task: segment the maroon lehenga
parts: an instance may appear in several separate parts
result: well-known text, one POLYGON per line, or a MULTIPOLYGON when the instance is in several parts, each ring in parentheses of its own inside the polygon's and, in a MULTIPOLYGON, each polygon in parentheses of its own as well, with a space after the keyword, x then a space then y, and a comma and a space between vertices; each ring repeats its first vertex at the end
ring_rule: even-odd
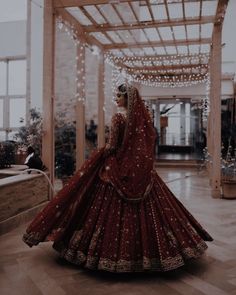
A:
POLYGON ((110 140, 107 146, 97 151, 85 162, 83 166, 49 204, 40 212, 29 226, 23 237, 24 242, 31 246, 46 241, 54 241, 53 246, 60 254, 60 256, 73 263, 92 269, 99 269, 114 272, 158 271, 168 271, 184 265, 186 260, 199 257, 207 247, 205 241, 212 241, 211 237, 177 199, 153 169, 153 145, 155 141, 155 135, 149 115, 136 89, 129 86, 128 96, 129 104, 127 118, 122 114, 118 113, 113 117, 110 140))

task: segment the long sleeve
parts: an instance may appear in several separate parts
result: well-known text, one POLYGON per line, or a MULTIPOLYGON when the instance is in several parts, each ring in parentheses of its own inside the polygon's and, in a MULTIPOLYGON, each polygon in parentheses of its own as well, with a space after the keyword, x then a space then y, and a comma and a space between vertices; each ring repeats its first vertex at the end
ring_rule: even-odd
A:
POLYGON ((114 152, 117 148, 118 146, 119 130, 120 118, 120 114, 117 113, 112 117, 111 124, 110 132, 109 137, 108 143, 106 145, 106 150, 110 153, 114 152))
POLYGON ((117 148, 119 133, 119 125, 120 121, 119 114, 115 114, 112 118, 110 131, 108 143, 110 146, 110 148, 115 149, 117 148))

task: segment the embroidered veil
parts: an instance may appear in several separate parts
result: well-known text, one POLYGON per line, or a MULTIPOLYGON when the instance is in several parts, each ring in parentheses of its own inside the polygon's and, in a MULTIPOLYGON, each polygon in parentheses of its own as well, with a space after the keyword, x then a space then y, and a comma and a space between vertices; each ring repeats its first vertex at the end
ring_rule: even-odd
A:
POLYGON ((108 175, 111 182, 116 188, 122 196, 131 200, 136 200, 141 199, 150 191, 152 184, 152 174, 154 155, 155 132, 150 114, 140 96, 138 90, 134 87, 126 84, 126 89, 128 97, 127 121, 122 145, 116 155, 112 156, 108 159, 106 164, 108 168, 108 175))

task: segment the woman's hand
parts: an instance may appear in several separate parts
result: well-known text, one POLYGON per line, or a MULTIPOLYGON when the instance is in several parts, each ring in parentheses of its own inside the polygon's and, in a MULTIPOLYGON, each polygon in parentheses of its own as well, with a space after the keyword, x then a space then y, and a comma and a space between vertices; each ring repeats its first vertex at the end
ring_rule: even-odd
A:
POLYGON ((104 152, 104 156, 108 156, 114 153, 115 152, 115 148, 111 147, 111 146, 108 142, 105 146, 104 152))

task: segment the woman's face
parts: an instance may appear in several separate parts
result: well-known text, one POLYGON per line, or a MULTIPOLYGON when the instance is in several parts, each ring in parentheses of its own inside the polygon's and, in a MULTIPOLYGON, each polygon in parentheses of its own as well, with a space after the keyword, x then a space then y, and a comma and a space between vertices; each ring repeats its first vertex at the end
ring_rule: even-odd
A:
POLYGON ((116 98, 115 102, 116 101, 118 107, 126 107, 126 100, 123 94, 119 92, 117 92, 116 98))

